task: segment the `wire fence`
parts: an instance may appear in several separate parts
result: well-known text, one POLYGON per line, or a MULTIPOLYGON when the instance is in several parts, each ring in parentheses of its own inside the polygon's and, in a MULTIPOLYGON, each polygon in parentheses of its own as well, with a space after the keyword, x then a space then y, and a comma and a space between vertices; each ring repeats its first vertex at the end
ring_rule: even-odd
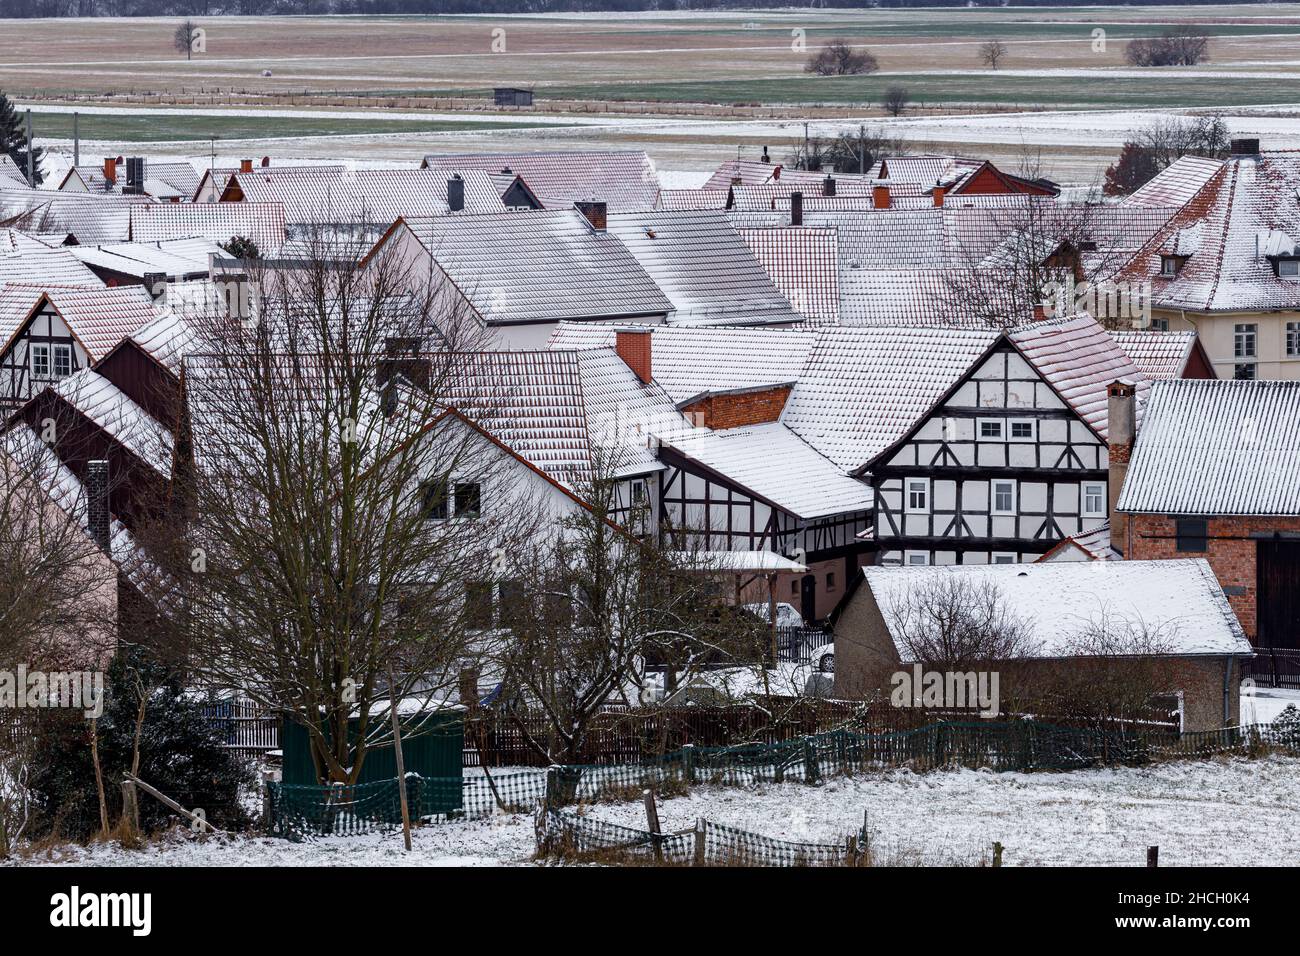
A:
MULTIPOLYGON (((905 767, 920 771, 956 766, 1007 771, 1060 770, 1229 754, 1256 754, 1272 748, 1300 756, 1300 729, 1292 725, 1257 725, 1183 734, 1132 727, 1093 729, 1062 727, 1034 721, 1001 722, 942 722, 913 730, 865 735, 845 730, 810 735, 799 740, 728 747, 685 747, 665 757, 621 765, 566 765, 505 773, 489 772, 471 777, 429 778, 407 774, 411 818, 424 822, 491 817, 499 812, 529 812, 541 804, 552 810, 568 805, 639 798, 647 788, 669 797, 699 785, 733 786, 791 782, 816 784, 830 776, 905 767)), ((357 834, 395 828, 402 823, 396 779, 352 786, 328 786, 268 784, 268 830, 275 835, 290 837, 357 834)))

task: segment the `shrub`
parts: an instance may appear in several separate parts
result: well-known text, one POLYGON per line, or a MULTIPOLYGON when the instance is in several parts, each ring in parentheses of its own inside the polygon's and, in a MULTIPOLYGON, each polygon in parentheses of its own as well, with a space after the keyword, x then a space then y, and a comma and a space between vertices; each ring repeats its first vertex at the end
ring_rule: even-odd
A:
POLYGON ((875 57, 865 49, 851 47, 848 42, 842 39, 837 39, 828 42, 808 60, 804 71, 826 76, 833 75, 857 75, 873 73, 878 70, 878 63, 875 57))

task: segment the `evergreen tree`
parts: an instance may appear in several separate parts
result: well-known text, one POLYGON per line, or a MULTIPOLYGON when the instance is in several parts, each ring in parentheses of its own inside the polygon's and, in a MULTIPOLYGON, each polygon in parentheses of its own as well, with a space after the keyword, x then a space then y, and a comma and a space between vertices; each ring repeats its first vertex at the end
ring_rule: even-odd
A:
MULTIPOLYGON (((25 120, 1 90, 0 92, 0 154, 7 155, 26 174, 28 161, 26 143, 25 120)), ((35 185, 39 185, 43 180, 41 169, 41 162, 44 151, 39 147, 33 147, 35 185)))

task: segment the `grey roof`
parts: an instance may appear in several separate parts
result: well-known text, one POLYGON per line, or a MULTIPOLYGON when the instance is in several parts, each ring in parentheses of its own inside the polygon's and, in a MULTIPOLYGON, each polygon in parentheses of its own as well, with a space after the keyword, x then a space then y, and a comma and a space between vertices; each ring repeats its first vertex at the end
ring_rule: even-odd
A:
POLYGON ((1117 505, 1119 511, 1200 515, 1300 515, 1300 381, 1256 381, 1178 380, 1155 382, 1117 505))
POLYGON ((793 323, 803 321, 773 282, 724 211, 682 210, 609 215, 608 230, 618 237, 674 305, 670 322, 695 325, 776 323, 793 323))
POLYGON ((425 167, 441 170, 482 170, 499 175, 507 170, 519 177, 548 209, 565 209, 577 200, 605 201, 610 210, 647 210, 655 208, 659 191, 658 177, 652 162, 644 151, 613 151, 584 150, 523 153, 480 153, 425 156, 425 167))
POLYGON ((406 225, 475 308, 489 324, 666 315, 674 306, 616 236, 594 230, 578 212, 572 210, 407 219, 406 225))

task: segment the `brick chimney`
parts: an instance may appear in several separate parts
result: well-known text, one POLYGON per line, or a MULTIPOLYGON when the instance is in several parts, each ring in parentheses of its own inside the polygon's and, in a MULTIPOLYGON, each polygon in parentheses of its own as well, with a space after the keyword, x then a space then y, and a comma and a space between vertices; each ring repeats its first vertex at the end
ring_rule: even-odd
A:
POLYGON ((935 207, 943 207, 946 194, 946 188, 936 184, 932 191, 933 203, 935 207))
POLYGON ((454 175, 447 183, 447 202, 450 212, 463 211, 465 204, 465 183, 459 175, 454 175))
POLYGON ((1047 320, 1048 316, 1048 312, 1046 303, 1040 302, 1034 304, 1032 308, 1032 320, 1035 322, 1042 322, 1047 320))
POLYGON ((830 197, 834 197, 836 194, 836 181, 831 175, 827 175, 823 182, 823 196, 830 197))
POLYGON ((1123 553, 1126 549, 1127 517, 1117 511, 1115 507, 1126 475, 1136 435, 1135 384, 1121 380, 1108 385, 1108 511, 1110 519, 1112 547, 1123 553))
POLYGON ((586 219, 593 230, 597 232, 605 232, 607 227, 607 204, 602 201, 575 201, 575 207, 586 219))
POLYGON ((105 157, 103 163, 103 176, 107 184, 115 184, 117 176, 117 159, 113 157, 105 157))
POLYGON ((109 464, 107 460, 98 459, 88 461, 86 474, 87 514, 88 529, 93 539, 105 553, 110 553, 110 524, 108 491, 109 487, 109 464))
POLYGON ((1258 157, 1260 150, 1260 142, 1258 138, 1239 138, 1230 140, 1230 155, 1233 157, 1258 157))
POLYGON ((615 349, 618 355, 636 375, 640 381, 649 384, 652 380, 652 333, 648 330, 616 331, 615 349))
POLYGON ((791 204, 791 226, 803 226, 803 193, 800 191, 791 192, 790 200, 791 204))
POLYGON ((253 159, 242 159, 240 162, 240 172, 245 173, 250 173, 253 169, 253 159))
POLYGON ((872 191, 873 206, 877 209, 885 209, 890 208, 891 202, 890 190, 888 186, 884 185, 875 185, 872 191))
POLYGON ((772 180, 774 181, 778 181, 781 175, 782 165, 778 164, 773 167, 772 180))

